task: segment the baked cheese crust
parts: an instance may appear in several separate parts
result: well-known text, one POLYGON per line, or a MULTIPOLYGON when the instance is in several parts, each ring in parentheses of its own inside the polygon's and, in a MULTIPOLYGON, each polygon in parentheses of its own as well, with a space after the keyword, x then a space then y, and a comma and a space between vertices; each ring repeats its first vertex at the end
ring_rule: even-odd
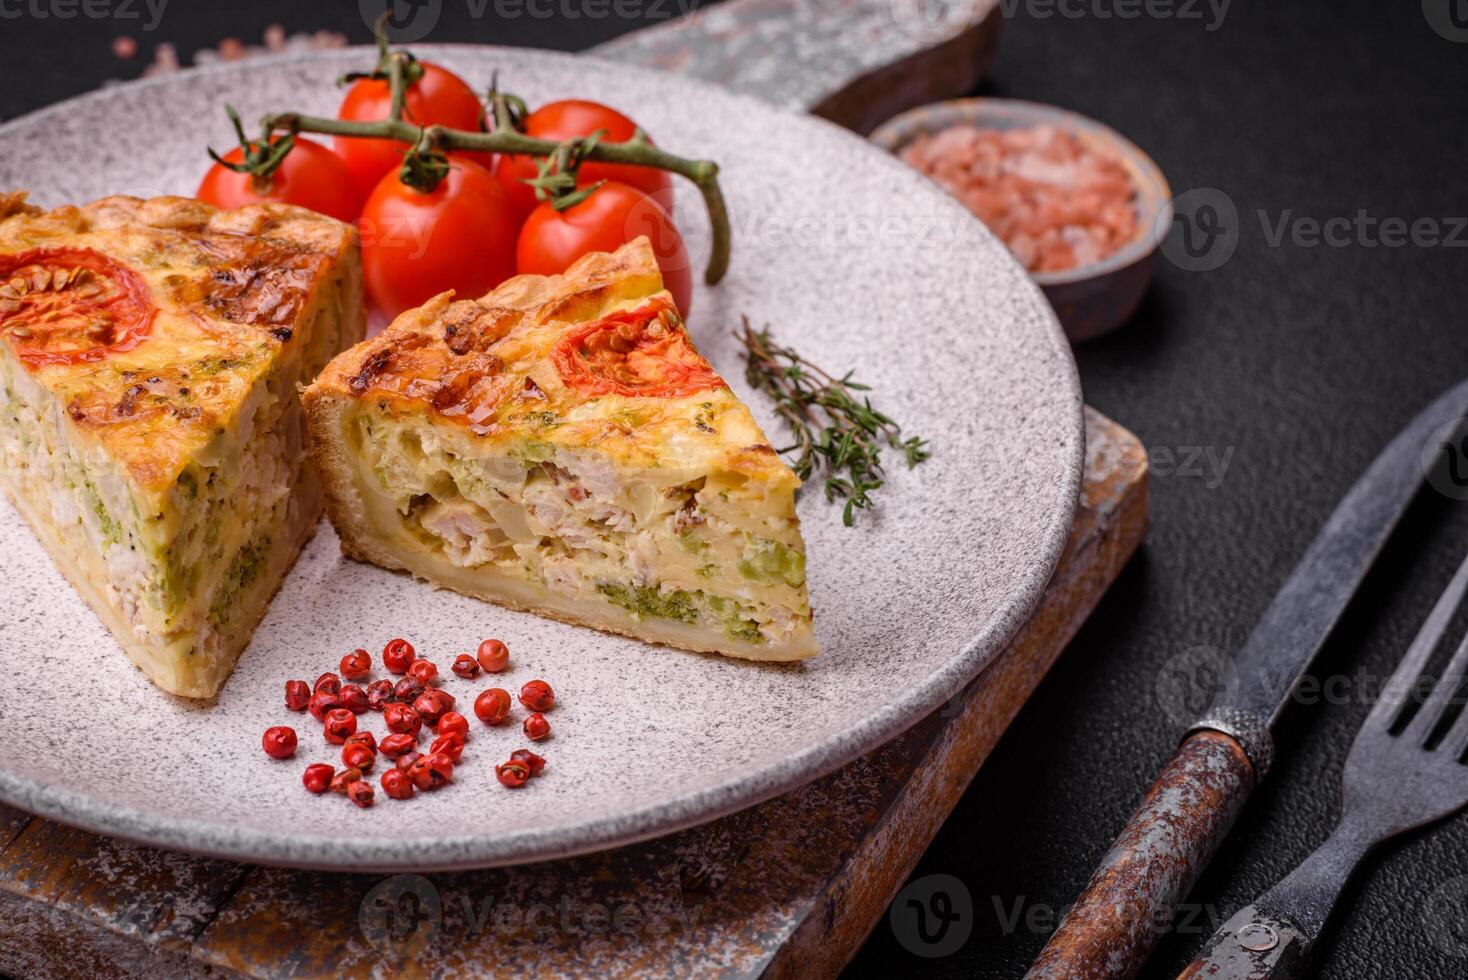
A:
POLYGON ((363 336, 360 269, 355 234, 349 226, 298 208, 267 204, 226 212, 192 199, 113 197, 45 212, 26 204, 23 193, 0 194, 0 458, 0 482, 60 567, 151 681, 172 694, 210 698, 220 688, 321 513, 321 490, 307 450, 297 386, 311 380, 332 356, 363 336))
POLYGON ((658 643, 761 660, 795 660, 817 654, 805 581, 805 550, 793 501, 800 480, 780 459, 745 407, 691 344, 645 238, 612 253, 587 255, 558 277, 516 276, 479 300, 456 300, 447 292, 398 317, 383 334, 337 357, 303 395, 314 447, 328 490, 327 510, 350 557, 401 570, 462 593, 658 643))

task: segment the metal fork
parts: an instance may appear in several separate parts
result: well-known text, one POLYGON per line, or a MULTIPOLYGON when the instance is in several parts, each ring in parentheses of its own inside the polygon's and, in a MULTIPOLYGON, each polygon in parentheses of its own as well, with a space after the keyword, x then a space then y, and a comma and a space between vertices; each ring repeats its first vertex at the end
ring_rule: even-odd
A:
POLYGON ((1302 976, 1316 941, 1350 876, 1371 849, 1388 839, 1451 815, 1468 804, 1468 766, 1461 761, 1468 748, 1468 708, 1458 715, 1448 731, 1435 743, 1431 738, 1451 705, 1462 701, 1455 696, 1468 670, 1468 636, 1460 643, 1445 673, 1436 682, 1422 673, 1468 590, 1468 563, 1464 562, 1432 610, 1354 741, 1343 772, 1343 807, 1340 821, 1327 841, 1285 878, 1223 925, 1179 978, 1207 977, 1216 980, 1278 980, 1302 976), (1400 734, 1392 734, 1415 702, 1410 693, 1430 687, 1432 691, 1400 734))

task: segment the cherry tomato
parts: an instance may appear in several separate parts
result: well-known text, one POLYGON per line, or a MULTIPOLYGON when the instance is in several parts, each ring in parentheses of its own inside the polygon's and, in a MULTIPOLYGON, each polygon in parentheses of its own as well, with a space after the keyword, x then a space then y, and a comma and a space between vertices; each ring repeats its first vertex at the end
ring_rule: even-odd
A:
MULTIPOLYGON (((357 189, 352 173, 340 157, 325 146, 308 139, 297 137, 294 145, 268 180, 262 184, 251 175, 236 172, 218 163, 213 164, 202 180, 196 193, 197 198, 221 208, 232 209, 258 203, 273 202, 297 205, 345 222, 353 222, 358 217, 365 194, 357 189)), ((225 161, 240 164, 244 159, 243 149, 237 146, 224 154, 225 161)))
MULTIPOLYGON (((527 136, 558 142, 606 130, 602 138, 605 142, 625 142, 632 139, 638 126, 631 119, 619 112, 599 103, 582 100, 564 100, 546 104, 525 118, 525 128, 527 136)), ((672 209, 672 178, 668 172, 649 167, 588 161, 579 170, 578 181, 583 187, 604 179, 627 184, 655 197, 671 215, 672 209)), ((508 155, 501 157, 496 172, 522 218, 530 215, 539 203, 532 188, 524 182, 539 175, 537 159, 530 156, 508 155)))
MULTIPOLYGON (((462 130, 477 131, 482 129, 483 109, 480 99, 469 85, 452 72, 429 62, 418 62, 423 74, 406 90, 403 121, 420 126, 439 125, 462 130)), ((352 174, 359 192, 365 198, 385 175, 400 166, 408 146, 400 141, 337 136, 332 145, 352 174)), ((338 119, 353 121, 380 121, 388 117, 391 105, 391 92, 388 80, 359 79, 350 87, 339 108, 338 119)), ((494 166, 493 154, 464 154, 490 169, 494 166)))
POLYGON ((500 186, 488 171, 472 162, 451 155, 449 175, 430 193, 403 184, 396 170, 383 178, 366 202, 360 223, 364 272, 369 295, 379 309, 391 317, 451 288, 462 298, 477 298, 514 274, 514 247, 518 224, 500 186))
POLYGON ((591 252, 609 252, 644 235, 650 240, 664 279, 679 311, 686 316, 691 302, 693 280, 689 257, 679 232, 659 202, 633 187, 616 182, 607 182, 583 201, 560 213, 547 202, 540 204, 526 221, 517 241, 516 267, 519 274, 559 274, 581 256, 591 252))

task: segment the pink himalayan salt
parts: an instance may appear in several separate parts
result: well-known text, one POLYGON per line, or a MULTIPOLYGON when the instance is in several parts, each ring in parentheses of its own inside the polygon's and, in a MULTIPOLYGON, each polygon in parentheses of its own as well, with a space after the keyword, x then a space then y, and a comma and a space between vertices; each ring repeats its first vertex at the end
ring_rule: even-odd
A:
POLYGON ((1127 171, 1117 159, 1088 145, 1071 133, 1052 126, 998 130, 960 124, 915 139, 899 153, 902 159, 949 190, 1004 241, 1013 254, 1030 272, 1057 272, 1093 264, 1118 251, 1137 234, 1136 190, 1127 171))

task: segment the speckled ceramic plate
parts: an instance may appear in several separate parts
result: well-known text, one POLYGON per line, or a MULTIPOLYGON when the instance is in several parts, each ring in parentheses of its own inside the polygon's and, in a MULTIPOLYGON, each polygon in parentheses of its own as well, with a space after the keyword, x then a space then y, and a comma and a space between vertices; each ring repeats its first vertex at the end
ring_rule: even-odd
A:
MULTIPOLYGON (((732 329, 745 314, 818 362, 873 384, 878 405, 933 444, 933 460, 909 473, 895 458, 879 509, 848 529, 816 488, 800 500, 821 656, 799 666, 766 666, 664 649, 497 608, 342 558, 326 523, 300 559, 215 704, 190 703, 161 694, 133 668, 7 504, 0 504, 0 547, 7 561, 0 625, 0 724, 8 743, 0 762, 0 799, 59 820, 148 843, 249 861, 352 870, 465 868, 549 858, 632 842, 720 816, 797 786, 848 761, 909 726, 971 680, 1012 636, 1041 594, 1062 548, 1078 492, 1084 451, 1080 396, 1070 352, 1045 300, 1006 252, 961 206, 891 157, 841 129, 691 81, 580 58, 520 50, 452 46, 419 50, 485 87, 492 73, 531 102, 586 94, 628 110, 671 150, 718 159, 734 220, 734 263, 723 285, 698 290, 689 324, 699 346, 774 434, 767 403, 747 390, 732 329), (545 774, 522 792, 499 787, 491 768, 524 742, 517 727, 475 729, 454 787, 404 803, 383 797, 372 811, 303 791, 299 773, 311 761, 337 761, 309 717, 282 708, 283 681, 313 678, 358 644, 374 649, 403 634, 442 666, 487 635, 505 638, 513 652, 512 690, 531 677, 548 678, 559 695, 545 774), (303 736, 296 760, 272 762, 258 748, 263 728, 288 722, 303 736)), ((290 106, 330 115, 339 96, 333 78, 372 59, 362 50, 210 69, 107 90, 0 126, 0 188, 26 187, 47 206, 114 193, 190 193, 206 163, 203 147, 230 142, 222 104, 232 101, 247 119, 290 106)), ((677 217, 700 252, 708 235, 697 195, 681 187, 677 217)), ((449 677, 447 689, 464 696, 490 685, 449 677)))

